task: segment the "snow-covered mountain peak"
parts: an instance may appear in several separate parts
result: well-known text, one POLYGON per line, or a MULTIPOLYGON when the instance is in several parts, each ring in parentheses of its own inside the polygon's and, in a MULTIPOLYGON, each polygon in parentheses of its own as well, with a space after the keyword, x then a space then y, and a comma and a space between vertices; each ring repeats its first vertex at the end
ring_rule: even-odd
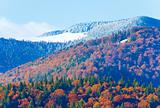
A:
POLYGON ((64 41, 62 42, 78 40, 83 38, 84 39, 92 39, 100 37, 105 36, 111 33, 116 33, 116 32, 125 30, 129 29, 133 27, 141 26, 152 27, 160 27, 160 20, 155 19, 150 17, 144 16, 138 16, 136 17, 119 20, 113 21, 96 21, 87 23, 83 23, 75 24, 63 30, 59 30, 48 32, 43 34, 41 38, 49 41, 54 42, 58 40, 64 41))
POLYGON ((133 27, 143 27, 141 26, 150 27, 160 27, 160 20, 155 19, 150 17, 143 16, 139 16, 137 17, 136 17, 125 19, 114 21, 110 22, 106 24, 99 25, 95 27, 91 30, 88 33, 88 37, 86 38, 90 39, 97 38, 104 36, 108 36, 106 35, 113 33, 117 33, 118 31, 122 31, 130 29, 133 27))

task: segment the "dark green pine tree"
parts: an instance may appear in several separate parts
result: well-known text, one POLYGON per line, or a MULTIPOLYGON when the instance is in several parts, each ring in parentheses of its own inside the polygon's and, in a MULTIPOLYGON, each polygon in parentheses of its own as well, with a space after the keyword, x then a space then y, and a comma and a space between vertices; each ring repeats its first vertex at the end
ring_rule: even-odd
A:
POLYGON ((121 108, 125 108, 124 105, 124 103, 122 103, 120 107, 121 108))
POLYGON ((32 98, 28 107, 29 108, 34 108, 34 102, 32 98))
POLYGON ((57 105, 53 104, 52 103, 51 108, 56 108, 56 106, 57 105))
POLYGON ((92 91, 90 87, 87 91, 87 95, 89 95, 93 92, 92 91))
POLYGON ((70 108, 75 108, 75 104, 76 103, 72 102, 71 101, 70 108))
POLYGON ((82 108, 83 106, 83 104, 84 102, 82 98, 79 102, 78 100, 78 107, 76 108, 82 108))
POLYGON ((91 76, 89 79, 89 84, 92 85, 94 84, 96 80, 94 76, 91 76))
POLYGON ((40 94, 40 96, 38 98, 38 106, 42 106, 43 99, 42 98, 42 94, 40 94))
POLYGON ((152 83, 150 81, 150 83, 147 89, 148 89, 148 93, 154 93, 154 88, 152 83))
POLYGON ((158 93, 157 94, 160 99, 160 87, 158 87, 158 93))
POLYGON ((47 85, 48 81, 47 75, 46 73, 44 79, 45 85, 47 85))
POLYGON ((7 108, 11 107, 11 102, 10 97, 7 97, 6 102, 6 106, 7 108))
POLYGON ((21 81, 18 89, 20 93, 24 88, 24 85, 21 81))

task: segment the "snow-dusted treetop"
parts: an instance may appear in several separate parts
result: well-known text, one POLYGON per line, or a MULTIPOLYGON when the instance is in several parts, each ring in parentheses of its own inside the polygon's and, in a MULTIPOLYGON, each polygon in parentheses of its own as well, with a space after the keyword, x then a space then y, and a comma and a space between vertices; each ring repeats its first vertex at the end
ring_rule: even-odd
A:
POLYGON ((80 39, 92 39, 97 38, 108 35, 108 34, 113 33, 117 33, 115 32, 126 30, 136 26, 140 26, 155 27, 160 27, 160 20, 149 17, 143 16, 139 16, 137 17, 136 17, 125 19, 114 21, 101 21, 86 23, 81 23, 73 25, 72 26, 67 28, 63 30, 59 30, 48 32, 43 34, 41 38, 47 40, 51 42, 55 42, 59 41, 61 42, 72 41, 80 39))

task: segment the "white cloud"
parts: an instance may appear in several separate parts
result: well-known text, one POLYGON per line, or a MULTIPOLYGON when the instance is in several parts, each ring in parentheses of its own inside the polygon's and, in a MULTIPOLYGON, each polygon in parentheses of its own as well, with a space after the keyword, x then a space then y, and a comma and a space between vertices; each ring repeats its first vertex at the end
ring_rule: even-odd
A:
POLYGON ((45 32, 51 31, 55 28, 53 26, 47 23, 43 22, 30 22, 23 24, 17 24, 5 18, 0 18, 0 37, 9 38, 14 38, 20 40, 24 39, 25 40, 31 40, 37 36, 43 34, 45 32))
POLYGON ((38 41, 55 42, 64 42, 76 40, 83 38, 87 36, 86 33, 64 33, 59 35, 43 37, 39 35, 41 35, 46 32, 52 31, 56 28, 51 25, 47 23, 43 22, 30 22, 23 24, 18 24, 5 18, 0 18, 0 37, 7 38, 13 38, 19 40, 23 40, 38 41))

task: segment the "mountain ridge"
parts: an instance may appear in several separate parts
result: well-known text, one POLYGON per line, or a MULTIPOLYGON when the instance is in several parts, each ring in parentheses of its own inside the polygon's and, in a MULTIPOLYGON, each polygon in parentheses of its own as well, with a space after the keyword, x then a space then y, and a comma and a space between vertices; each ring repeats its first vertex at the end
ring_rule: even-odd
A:
MULTIPOLYGON (((148 17, 133 17, 135 18, 131 18, 120 20, 118 20, 114 22, 108 22, 104 24, 100 23, 101 25, 94 27, 90 32, 89 31, 90 35, 78 40, 79 41, 72 41, 68 43, 66 43, 64 48, 63 50, 59 52, 55 52, 55 53, 46 57, 43 57, 34 61, 35 62, 30 62, 20 66, 9 71, 4 75, 7 77, 9 76, 7 76, 8 72, 9 72, 9 75, 14 75, 17 70, 19 71, 22 71, 21 75, 17 78, 15 78, 15 81, 19 80, 17 79, 22 79, 24 73, 29 70, 30 71, 34 71, 36 75, 39 72, 43 73, 42 70, 43 70, 46 72, 52 71, 54 70, 52 65, 56 63, 53 62, 51 61, 47 61, 52 63, 47 65, 45 65, 35 70, 34 69, 36 66, 28 69, 28 67, 30 67, 30 63, 36 64, 37 65, 36 62, 40 63, 40 64, 44 62, 43 60, 46 60, 53 57, 58 56, 58 57, 55 58, 59 58, 58 53, 62 53, 63 56, 66 56, 66 51, 70 51, 75 50, 74 48, 79 47, 79 49, 83 52, 84 49, 88 49, 89 51, 88 47, 92 47, 92 42, 93 43, 97 41, 99 41, 99 39, 105 38, 109 38, 109 39, 110 40, 109 44, 110 43, 115 43, 111 41, 117 41, 114 39, 110 39, 110 38, 114 37, 117 39, 121 38, 118 43, 121 44, 128 42, 130 39, 129 40, 127 36, 130 36, 131 38, 130 34, 134 35, 134 39, 136 35, 140 35, 140 36, 142 35, 138 33, 144 31, 144 36, 146 36, 148 34, 152 35, 156 37, 156 36, 159 32, 160 20, 148 17), (86 48, 86 46, 82 46, 86 44, 87 44, 90 43, 91 45, 86 48), (123 33, 128 33, 123 36, 122 36, 123 33), (130 29, 134 32, 129 32, 130 30, 130 29), (140 26, 143 25, 144 25, 144 27, 140 26), (141 30, 141 28, 144 29, 144 30, 141 30), (138 29, 140 31, 138 32, 137 32, 138 29), (150 31, 151 31, 151 33, 147 32, 150 31), (146 33, 145 31, 146 29, 146 33), (110 35, 109 33, 110 31, 110 35), (157 34, 155 34, 156 32, 157 34), (20 70, 18 69, 20 68, 20 70), (153 28, 155 29, 152 29, 153 28), (136 33, 138 34, 135 34, 136 33), (21 67, 22 66, 22 69, 21 67)), ((65 62, 66 59, 63 58, 61 62, 65 62)), ((56 67, 60 72, 62 70, 58 68, 60 67, 56 67)), ((66 65, 71 65, 70 63, 66 63, 66 65)), ((86 55, 90 54, 86 52, 85 52, 86 55)), ((69 52, 68 56, 72 55, 69 52)), ((61 32, 62 31, 57 31, 57 33, 61 32)), ((111 48, 112 47, 114 46, 111 44, 111 48)), ((157 43, 157 38, 155 40, 157 43)), ((76 52, 80 52, 80 51, 76 49, 78 51, 76 52)), ((90 30, 88 29, 83 29, 86 30, 90 30)), ((107 42, 107 46, 109 45, 107 42)), ((69 69, 65 67, 67 70, 69 69)), ((92 51, 94 51, 93 48, 92 51)), ((113 53, 115 53, 114 50, 113 53)), ((83 56, 83 55, 84 54, 80 55, 83 56)), ((71 31, 73 30, 72 28, 71 31)), ((100 44, 99 42, 98 45, 100 44)), ((95 22, 94 24, 96 24, 95 22)), ((82 28, 81 30, 83 30, 82 28)), ((137 44, 139 44, 138 42, 137 44)), ((156 46, 155 48, 157 48, 156 46)), ((73 54, 72 56, 74 56, 73 54)), ((116 54, 115 56, 117 56, 116 54)), ((16 74, 18 74, 17 72, 16 74)), ((38 74, 40 75, 42 74, 38 74)), ((38 76, 40 77, 42 76, 38 76)), ((148 46, 148 43, 147 44, 148 46)), ((102 48, 103 50, 103 47, 102 48)), ((61 56, 60 57, 61 59, 61 56)), ((42 75, 43 77, 43 74, 42 75)))
POLYGON ((4 72, 9 70, 13 68, 28 62, 33 61, 41 57, 45 56, 49 54, 51 54, 57 51, 63 47, 63 44, 61 43, 54 43, 40 42, 22 41, 17 40, 13 39, 8 39, 0 38, 0 50, 1 48, 0 55, 0 72, 4 72))
POLYGON ((49 35, 56 35, 66 32, 76 33, 87 32, 94 28, 95 27, 99 25, 105 24, 109 24, 115 22, 123 21, 127 20, 135 22, 137 22, 137 23, 136 27, 137 25, 139 26, 154 26, 158 27, 156 26, 160 27, 160 21, 160 20, 150 17, 146 16, 139 16, 131 18, 117 20, 113 21, 96 21, 85 23, 78 23, 71 26, 65 29, 61 30, 52 31, 42 34, 42 36, 49 35), (148 22, 152 22, 153 24, 153 21, 155 25, 149 24, 151 25, 146 25, 147 23, 148 22), (159 23, 156 24, 155 22, 159 22, 159 23), (58 34, 55 32, 59 31, 58 34))
POLYGON ((73 41, 77 40, 82 41, 86 41, 91 39, 100 38, 104 36, 105 35, 109 35, 113 33, 119 33, 117 32, 127 30, 133 27, 145 27, 143 26, 150 27, 160 27, 160 20, 151 17, 143 16, 138 16, 136 17, 135 17, 124 19, 112 21, 96 21, 84 23, 78 23, 71 26, 65 29, 61 30, 52 31, 45 33, 41 35, 44 39, 48 40, 49 39, 50 41, 55 40, 53 41, 58 41, 59 38, 60 42, 65 42, 65 37, 70 40, 67 41, 73 41), (71 36, 68 35, 70 34, 71 36))
POLYGON ((11 70, 2 75, 1 75, 0 79, 1 83, 10 82, 16 82, 23 81, 26 74, 28 73, 29 75, 28 81, 34 81, 43 79, 46 74, 49 77, 64 77, 71 78, 80 76, 84 77, 92 75, 99 77, 106 75, 110 75, 115 79, 121 78, 120 75, 127 79, 134 80, 135 77, 139 82, 139 83, 143 82, 148 83, 151 81, 157 86, 160 82, 158 78, 160 70, 158 64, 154 64, 159 62, 159 51, 158 51, 160 47, 158 43, 159 43, 160 29, 153 27, 135 27, 128 31, 119 32, 118 34, 114 34, 98 39, 88 41, 84 43, 79 43, 79 45, 74 46, 43 58, 37 59, 36 61, 25 64, 11 70))

